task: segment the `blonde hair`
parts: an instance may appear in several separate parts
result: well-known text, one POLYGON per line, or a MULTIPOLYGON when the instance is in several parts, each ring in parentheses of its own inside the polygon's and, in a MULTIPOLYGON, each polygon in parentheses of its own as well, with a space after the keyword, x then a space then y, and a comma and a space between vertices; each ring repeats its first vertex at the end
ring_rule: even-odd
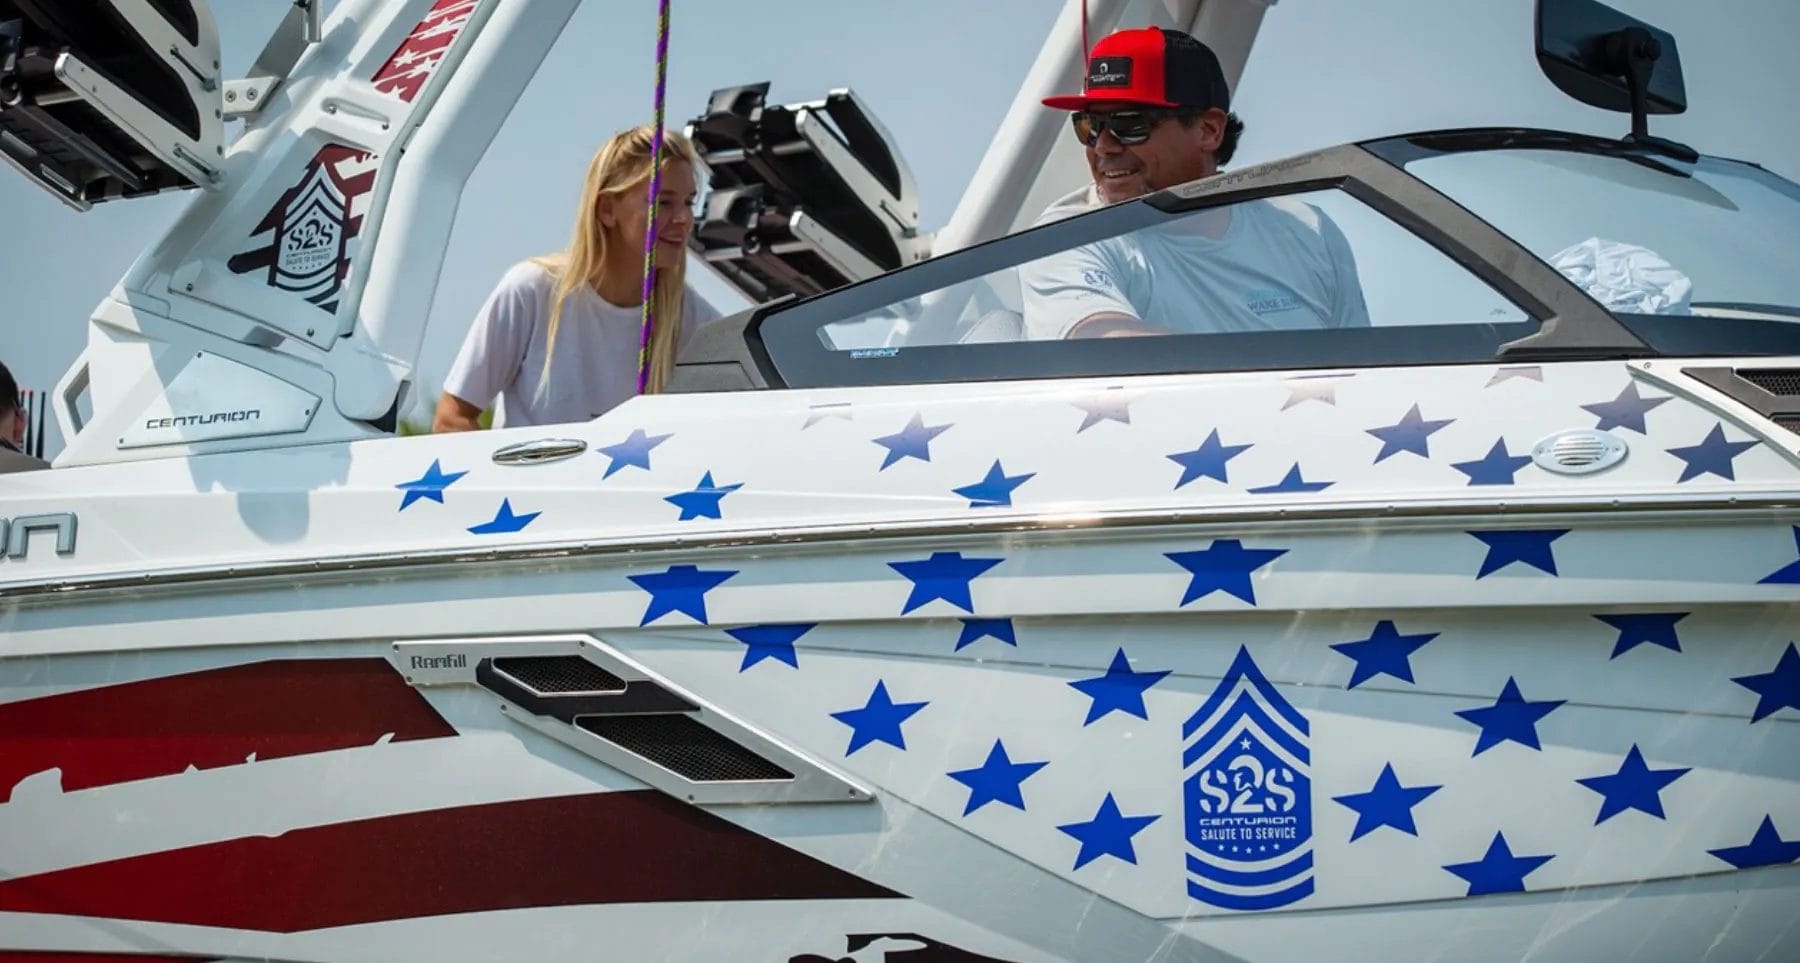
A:
MULTIPOLYGON (((547 332, 546 352, 538 389, 541 394, 549 378, 559 323, 567 299, 583 286, 593 291, 600 281, 606 260, 608 239, 597 210, 601 195, 613 195, 622 203, 647 204, 647 190, 653 173, 651 164, 654 130, 649 124, 615 133, 594 155, 589 163, 570 245, 564 251, 531 259, 556 279, 547 332)), ((686 257, 679 257, 671 264, 657 264, 651 301, 652 325, 646 393, 661 392, 671 372, 682 321, 686 257)), ((698 166, 692 144, 678 132, 664 132, 660 164, 679 161, 698 166)), ((628 244, 642 244, 643 238, 623 240, 628 244)))

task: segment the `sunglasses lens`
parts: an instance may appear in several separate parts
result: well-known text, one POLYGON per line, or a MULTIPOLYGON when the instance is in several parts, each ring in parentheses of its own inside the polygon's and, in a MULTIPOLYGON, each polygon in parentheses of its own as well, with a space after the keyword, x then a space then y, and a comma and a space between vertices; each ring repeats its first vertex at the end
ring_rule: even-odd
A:
POLYGON ((1136 145, 1145 142, 1149 137, 1152 120, 1143 114, 1114 114, 1108 118, 1107 126, 1113 135, 1123 145, 1136 145))
POLYGON ((1117 112, 1098 114, 1083 112, 1074 112, 1071 116, 1074 131, 1079 141, 1086 146, 1093 146, 1101 135, 1109 132, 1121 145, 1132 146, 1148 141, 1156 116, 1138 112, 1117 112))

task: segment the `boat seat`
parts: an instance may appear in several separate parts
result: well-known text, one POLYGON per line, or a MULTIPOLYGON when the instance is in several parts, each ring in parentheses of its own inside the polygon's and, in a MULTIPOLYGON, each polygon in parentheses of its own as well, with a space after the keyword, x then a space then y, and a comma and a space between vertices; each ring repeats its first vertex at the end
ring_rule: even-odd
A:
POLYGON ((956 340, 960 344, 1014 342, 1024 340, 1023 320, 1021 313, 1002 307, 987 311, 960 332, 956 340))
POLYGON ((197 0, 0 0, 0 154, 29 178, 79 210, 100 202, 176 189, 209 186, 217 177, 223 150, 218 36, 209 11, 197 0))
POLYGON ((709 194, 689 244, 703 260, 754 302, 765 302, 786 295, 809 296, 908 265, 927 256, 929 237, 919 233, 916 189, 910 172, 888 135, 849 90, 834 90, 823 100, 786 106, 767 104, 768 82, 713 91, 707 111, 689 123, 686 131, 709 174, 709 194))

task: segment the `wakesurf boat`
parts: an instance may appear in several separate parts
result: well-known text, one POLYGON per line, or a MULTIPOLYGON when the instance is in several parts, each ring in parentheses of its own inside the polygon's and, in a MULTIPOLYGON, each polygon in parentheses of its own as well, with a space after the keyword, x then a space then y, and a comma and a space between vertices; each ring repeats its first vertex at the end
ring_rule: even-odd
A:
MULTIPOLYGON (((461 185, 577 0, 342 0, 326 24, 300 3, 247 79, 221 80, 210 14, 190 0, 0 1, 0 148, 18 170, 78 208, 186 188, 192 205, 93 312, 87 347, 54 393, 65 448, 52 469, 0 477, 0 960, 773 960, 1768 960, 1800 958, 1800 274, 1800 187, 1765 170, 1653 137, 1647 117, 1684 106, 1675 38, 1586 0, 1543 0, 1537 55, 1558 87, 1634 117, 1624 139, 1521 128, 1424 132, 1330 147, 1039 225, 1037 212, 1087 175, 1058 115, 1015 109, 950 224, 920 232, 904 162, 853 94, 779 108, 756 86, 721 92, 692 125, 714 177, 695 255, 761 304, 702 332, 663 394, 639 397, 585 424, 395 437, 461 185), (1041 337, 1038 279, 1111 245, 1217 234, 1262 205, 1329 227, 1356 267, 1335 290, 1367 324, 1080 340, 1041 337), (228 146, 218 124, 229 113, 247 125, 228 146)), ((1090 30, 1148 22, 1190 29, 1239 71, 1265 6, 1259 0, 1093 1, 1090 30)), ((1070 0, 1018 99, 1028 107, 1077 73, 1081 4, 1070 0)), ((1293 310, 1307 278, 1274 275, 1242 307, 1262 318, 1293 310)))

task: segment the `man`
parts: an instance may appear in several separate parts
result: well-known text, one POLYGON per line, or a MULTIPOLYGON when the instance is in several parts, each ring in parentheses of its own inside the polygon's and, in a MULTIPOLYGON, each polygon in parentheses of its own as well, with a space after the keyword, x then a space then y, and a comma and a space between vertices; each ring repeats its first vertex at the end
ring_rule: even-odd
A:
POLYGON ((47 463, 22 451, 26 426, 25 414, 17 405, 18 387, 10 371, 0 362, 0 473, 36 470, 49 467, 47 463))
MULTIPOLYGON (((1318 209, 1292 197, 1244 202, 1188 215, 1165 226, 1137 231, 1025 265, 1020 268, 1026 337, 1046 339, 1368 326, 1369 322, 1350 249, 1339 229, 1318 209)), ((1083 94, 1045 98, 1045 106, 1072 111, 1074 132, 1085 148, 1093 183, 1057 201, 1037 221, 1041 224, 1215 174, 1233 155, 1244 124, 1228 110, 1230 94, 1216 54, 1186 32, 1148 28, 1119 31, 1100 40, 1091 51, 1083 94)))

